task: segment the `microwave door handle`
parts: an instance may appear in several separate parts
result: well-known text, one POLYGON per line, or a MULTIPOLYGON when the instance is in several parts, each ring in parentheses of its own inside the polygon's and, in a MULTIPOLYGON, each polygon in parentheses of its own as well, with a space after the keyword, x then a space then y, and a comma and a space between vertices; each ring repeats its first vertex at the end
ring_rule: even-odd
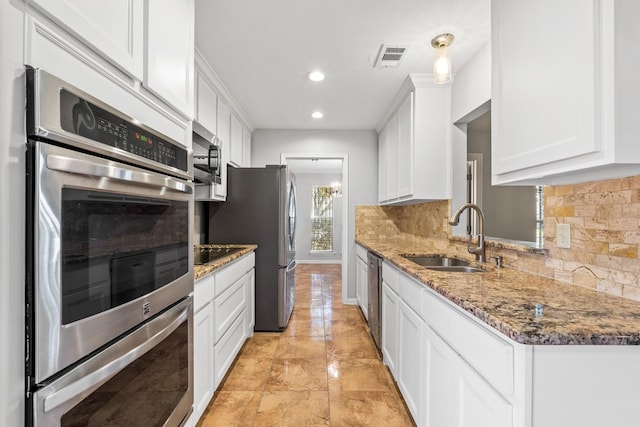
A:
POLYGON ((79 174, 137 183, 140 184, 168 189, 189 194, 193 192, 191 187, 180 181, 170 177, 160 177, 146 172, 129 170, 117 166, 100 164, 95 162, 85 160, 81 160, 60 155, 48 154, 46 161, 47 167, 52 170, 76 174, 79 174))
POLYGON ((210 146, 208 152, 208 167, 210 172, 213 168, 212 163, 212 159, 215 148, 214 146, 210 146))
POLYGON ((166 338, 182 324, 188 316, 191 310, 192 305, 188 304, 168 325, 147 340, 144 328, 133 333, 141 333, 145 337, 145 341, 121 356, 111 361, 102 367, 92 372, 78 380, 44 398, 44 412, 48 412, 53 410, 63 404, 76 400, 80 401, 92 392, 92 391, 132 362, 154 347, 166 338))

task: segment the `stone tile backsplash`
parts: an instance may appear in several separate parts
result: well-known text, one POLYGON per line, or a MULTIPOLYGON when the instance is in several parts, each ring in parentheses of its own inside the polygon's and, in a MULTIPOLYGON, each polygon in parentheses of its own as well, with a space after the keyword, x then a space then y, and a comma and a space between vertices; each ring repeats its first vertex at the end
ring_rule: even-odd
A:
MULTIPOLYGON (((547 250, 544 254, 489 244, 487 248, 487 256, 503 255, 506 266, 561 281, 640 301, 640 176, 571 185, 544 187, 544 245, 547 250), (558 223, 569 224, 571 229, 571 249, 558 248, 556 244, 556 227, 558 223)), ((442 245, 453 246, 457 252, 464 253, 466 243, 457 239, 449 239, 450 228, 447 222, 450 212, 450 200, 404 206, 357 206, 356 211, 356 237, 419 239, 425 241, 425 248, 435 249, 442 245)))

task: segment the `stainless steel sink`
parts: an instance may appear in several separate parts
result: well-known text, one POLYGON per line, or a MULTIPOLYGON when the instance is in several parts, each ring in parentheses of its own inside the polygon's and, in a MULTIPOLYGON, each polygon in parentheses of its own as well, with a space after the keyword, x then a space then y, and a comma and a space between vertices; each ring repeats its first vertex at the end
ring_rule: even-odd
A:
POLYGON ((439 255, 414 255, 404 254, 403 257, 421 266, 434 270, 452 272, 462 272, 469 273, 486 271, 483 269, 471 266, 469 262, 465 260, 439 255))
POLYGON ((433 270, 451 272, 474 273, 479 272, 485 272, 486 270, 477 267, 469 266, 431 266, 426 268, 433 270))

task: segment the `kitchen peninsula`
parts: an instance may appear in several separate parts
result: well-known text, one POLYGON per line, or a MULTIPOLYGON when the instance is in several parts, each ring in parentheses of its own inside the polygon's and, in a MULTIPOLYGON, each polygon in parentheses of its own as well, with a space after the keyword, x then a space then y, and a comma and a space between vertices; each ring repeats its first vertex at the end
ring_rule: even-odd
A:
MULTIPOLYGON (((501 269, 490 263, 476 264, 466 249, 466 242, 449 238, 446 223, 448 202, 433 204, 431 215, 416 217, 414 233, 392 229, 396 225, 382 214, 382 220, 372 218, 372 212, 380 207, 357 207, 356 244, 383 257, 381 292, 382 314, 382 351, 385 363, 389 368, 418 426, 447 425, 554 427, 567 426, 633 426, 640 415, 635 399, 637 385, 640 381, 640 303, 634 301, 517 270, 508 263, 501 269), (435 271, 415 264, 404 256, 437 254, 466 260, 486 271, 473 273, 435 271)), ((495 255, 496 248, 489 245, 488 255, 495 255)))

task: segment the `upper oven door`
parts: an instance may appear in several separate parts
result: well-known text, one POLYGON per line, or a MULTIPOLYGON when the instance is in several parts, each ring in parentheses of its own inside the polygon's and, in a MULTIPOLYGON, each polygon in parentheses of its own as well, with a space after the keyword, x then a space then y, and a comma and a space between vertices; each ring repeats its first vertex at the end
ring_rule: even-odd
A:
POLYGON ((30 260, 33 273, 26 281, 33 305, 28 311, 27 339, 31 346, 29 354, 33 359, 31 376, 34 382, 39 383, 62 370, 193 291, 193 188, 191 183, 128 165, 42 142, 29 141, 29 156, 31 188, 32 242, 30 260))

